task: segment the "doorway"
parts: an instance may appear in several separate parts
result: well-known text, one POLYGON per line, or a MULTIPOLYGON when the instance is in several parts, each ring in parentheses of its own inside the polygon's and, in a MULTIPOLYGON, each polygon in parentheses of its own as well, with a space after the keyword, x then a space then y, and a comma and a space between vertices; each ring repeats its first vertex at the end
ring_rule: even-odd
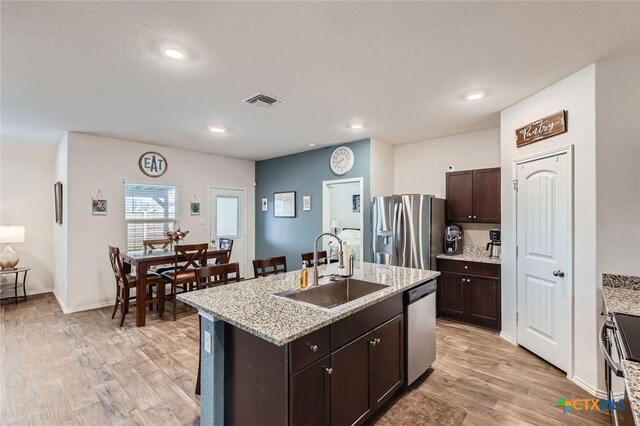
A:
POLYGON ((517 305, 517 343, 571 375, 572 366, 573 334, 572 330, 573 318, 573 192, 572 147, 567 147, 555 151, 515 161, 516 191, 517 305))
MULTIPOLYGON (((351 245, 356 260, 363 260, 363 209, 366 204, 363 198, 363 177, 323 181, 323 206, 322 231, 335 233, 348 244, 351 245)), ((337 253, 334 241, 326 237, 323 242, 323 248, 328 254, 337 253)))
POLYGON ((246 268, 247 264, 246 259, 246 226, 247 222, 246 209, 246 190, 242 189, 234 189, 210 187, 210 240, 217 240, 220 238, 230 238, 233 242, 230 263, 239 262, 242 276, 248 276, 246 268))

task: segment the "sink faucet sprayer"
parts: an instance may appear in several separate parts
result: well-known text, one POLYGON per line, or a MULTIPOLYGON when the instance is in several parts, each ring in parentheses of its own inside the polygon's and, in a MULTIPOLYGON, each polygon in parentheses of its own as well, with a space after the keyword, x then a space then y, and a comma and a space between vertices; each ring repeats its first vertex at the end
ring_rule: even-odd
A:
POLYGON ((333 233, 326 232, 317 236, 314 245, 314 254, 313 277, 313 281, 309 286, 317 286, 319 281, 318 270, 318 249, 317 245, 319 240, 324 236, 334 237, 338 241, 339 249, 339 270, 342 270, 344 267, 344 263, 342 247, 342 240, 333 233))

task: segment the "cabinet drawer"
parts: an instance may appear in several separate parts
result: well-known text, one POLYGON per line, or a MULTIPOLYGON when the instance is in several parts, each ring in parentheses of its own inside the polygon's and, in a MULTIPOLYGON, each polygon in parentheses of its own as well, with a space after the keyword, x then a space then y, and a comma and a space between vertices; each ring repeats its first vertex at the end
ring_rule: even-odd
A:
POLYGON ((494 264, 475 262, 468 262, 456 260, 437 259, 437 267, 440 272, 447 272, 471 275, 483 276, 500 279, 500 265, 494 264))
POLYGON ((300 370, 314 362, 329 354, 330 346, 330 327, 327 326, 300 338, 294 341, 289 344, 290 368, 290 373, 294 373, 300 370))
POLYGON ((331 350, 334 350, 353 340, 403 312, 402 293, 401 293, 347 317, 331 325, 331 350))

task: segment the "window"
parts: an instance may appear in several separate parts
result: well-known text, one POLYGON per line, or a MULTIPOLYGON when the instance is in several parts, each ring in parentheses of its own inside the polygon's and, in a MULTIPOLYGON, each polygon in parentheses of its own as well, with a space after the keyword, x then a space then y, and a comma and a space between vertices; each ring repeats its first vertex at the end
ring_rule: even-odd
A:
POLYGON ((167 185, 139 184, 125 183, 125 219, 127 230, 127 251, 143 250, 143 240, 165 238, 167 231, 173 231, 177 221, 177 196, 178 190, 177 186, 167 185))
POLYGON ((230 196, 224 196, 218 195, 216 198, 216 235, 219 237, 237 237, 239 234, 239 202, 238 197, 230 196))

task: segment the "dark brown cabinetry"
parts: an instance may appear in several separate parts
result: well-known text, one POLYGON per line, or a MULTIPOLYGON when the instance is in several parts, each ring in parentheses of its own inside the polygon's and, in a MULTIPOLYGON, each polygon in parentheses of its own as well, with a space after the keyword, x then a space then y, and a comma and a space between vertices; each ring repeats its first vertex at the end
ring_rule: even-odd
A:
POLYGON ((496 329, 501 329, 501 300, 500 265, 474 262, 466 262, 454 260, 438 259, 437 264, 441 275, 438 279, 437 301, 439 314, 443 317, 449 318, 496 329))
POLYGON ((225 416, 228 424, 265 424, 334 426, 361 425, 404 384, 404 327, 402 295, 397 295, 296 340, 282 347, 278 347, 228 324, 225 329, 225 369, 227 388, 225 403, 225 416))
POLYGON ((446 219, 448 223, 467 223, 471 222, 482 223, 500 223, 501 219, 500 206, 500 168, 490 168, 446 173, 446 219))

